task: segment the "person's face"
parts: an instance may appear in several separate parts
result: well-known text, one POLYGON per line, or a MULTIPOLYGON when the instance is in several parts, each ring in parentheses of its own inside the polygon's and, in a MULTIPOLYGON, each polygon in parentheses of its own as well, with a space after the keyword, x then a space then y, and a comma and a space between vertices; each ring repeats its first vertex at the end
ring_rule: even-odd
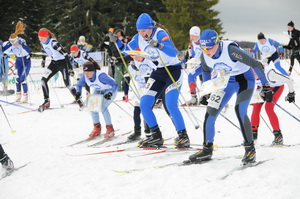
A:
POLYGON ((266 40, 264 39, 259 39, 259 41, 258 39, 259 43, 263 45, 264 44, 266 40))
POLYGON ((39 40, 41 43, 45 43, 47 41, 48 37, 44 37, 38 36, 39 40))
POLYGON ((153 30, 154 29, 140 29, 142 30, 138 30, 138 34, 145 40, 147 40, 146 37, 147 36, 148 37, 152 34, 153 30))
POLYGON ((78 51, 71 51, 71 54, 75 57, 77 57, 79 53, 79 49, 78 51))
POLYGON ((205 47, 201 47, 203 51, 203 53, 204 53, 209 57, 213 57, 215 54, 218 48, 218 44, 213 45, 215 46, 204 48, 205 47))
POLYGON ((190 40, 193 41, 197 41, 199 38, 199 36, 195 35, 190 35, 190 40))
POLYGON ((12 45, 13 46, 18 46, 19 45, 18 40, 17 40, 13 42, 12 45))
POLYGON ((294 28, 291 26, 287 26, 288 31, 292 31, 294 28))
POLYGON ((94 73, 94 71, 85 71, 84 73, 86 77, 90 79, 91 78, 93 77, 94 73))
POLYGON ((139 61, 137 62, 142 62, 144 59, 144 57, 140 56, 134 56, 134 58, 133 56, 134 60, 139 61))

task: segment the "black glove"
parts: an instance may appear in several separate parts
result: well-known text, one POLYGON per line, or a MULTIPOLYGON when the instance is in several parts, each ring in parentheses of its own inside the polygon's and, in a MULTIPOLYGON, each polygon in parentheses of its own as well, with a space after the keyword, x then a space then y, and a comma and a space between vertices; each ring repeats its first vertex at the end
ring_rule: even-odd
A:
POLYGON ((132 64, 131 66, 132 68, 133 69, 137 71, 139 71, 139 70, 136 66, 132 64))
POLYGON ((80 98, 81 100, 81 93, 77 92, 75 95, 75 99, 77 102, 80 98))
POLYGON ((264 86, 263 84, 263 89, 261 90, 260 95, 263 100, 267 102, 271 102, 272 100, 273 91, 267 82, 264 86))
POLYGON ((151 37, 148 41, 148 44, 152 47, 156 48, 160 45, 159 44, 157 40, 153 40, 151 37))
POLYGON ((208 99, 210 98, 210 94, 206 94, 208 95, 201 96, 200 101, 199 103, 203 105, 208 105, 208 99))
POLYGON ((73 69, 69 69, 69 71, 68 71, 70 76, 73 77, 74 77, 75 73, 73 69))
POLYGON ((285 99, 285 101, 288 101, 290 103, 294 103, 295 101, 295 92, 292 92, 288 93, 288 94, 285 99))
POLYGON ((111 32, 109 32, 109 41, 115 43, 118 39, 117 35, 116 35, 111 32))
POLYGON ((46 67, 45 66, 45 60, 42 60, 41 65, 42 68, 46 67))
POLYGON ((108 92, 108 93, 104 95, 104 98, 107 100, 111 100, 112 93, 110 92, 108 92))

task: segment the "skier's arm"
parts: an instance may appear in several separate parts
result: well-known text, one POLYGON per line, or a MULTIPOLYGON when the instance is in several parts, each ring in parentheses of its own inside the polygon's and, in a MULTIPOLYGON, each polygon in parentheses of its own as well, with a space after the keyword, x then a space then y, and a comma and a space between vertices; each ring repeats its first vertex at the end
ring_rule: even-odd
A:
POLYGON ((68 53, 67 53, 61 44, 56 41, 52 43, 52 45, 54 49, 58 51, 59 53, 65 57, 65 60, 69 70, 72 70, 73 69, 71 64, 70 61, 68 53))
POLYGON ((98 77, 99 81, 103 83, 103 84, 107 84, 112 86, 112 88, 107 92, 112 92, 112 93, 116 91, 118 87, 118 84, 111 78, 105 73, 101 73, 98 77))
POLYGON ((274 46, 278 47, 279 51, 279 53, 283 53, 284 51, 283 52, 283 48, 282 44, 281 44, 278 42, 274 40, 269 38, 269 43, 274 46))
POLYGON ((253 58, 244 51, 237 46, 235 45, 230 45, 229 48, 229 54, 230 58, 234 61, 239 61, 249 66, 254 69, 259 78, 262 83, 262 85, 266 84, 268 82, 266 78, 262 67, 260 63, 260 62, 253 58))
POLYGON ((82 88, 86 83, 85 80, 85 75, 83 74, 76 85, 76 92, 79 93, 80 93, 81 96, 82 88))
POLYGON ((287 76, 276 72, 273 68, 272 70, 269 71, 267 75, 271 82, 278 82, 287 83, 289 90, 290 93, 294 92, 294 89, 293 80, 287 76))

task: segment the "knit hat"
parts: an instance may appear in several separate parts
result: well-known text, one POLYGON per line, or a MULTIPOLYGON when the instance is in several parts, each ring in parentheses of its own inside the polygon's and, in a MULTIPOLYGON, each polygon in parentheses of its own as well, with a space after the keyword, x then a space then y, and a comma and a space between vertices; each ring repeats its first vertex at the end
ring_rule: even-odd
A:
POLYGON ((205 50, 208 50, 212 48, 213 46, 219 42, 218 35, 215 31, 210 29, 207 29, 203 31, 200 36, 200 40, 201 48, 205 50))
POLYGON ((189 34, 191 35, 200 36, 200 32, 201 32, 200 28, 198 26, 194 26, 190 29, 189 34))
POLYGON ((286 25, 289 26, 294 27, 294 23, 291 21, 286 25))
POLYGON ((155 24, 155 23, 151 17, 146 13, 144 13, 140 15, 137 20, 136 24, 136 28, 137 30, 146 29, 153 29, 155 24))
POLYGON ((86 72, 91 71, 95 71, 95 68, 93 63, 91 62, 88 62, 84 63, 83 67, 83 71, 86 72))
POLYGON ((258 40, 262 39, 266 39, 263 33, 261 31, 257 36, 258 40))
POLYGON ((41 37, 49 37, 49 32, 45 30, 39 30, 38 32, 38 36, 41 37))
POLYGON ((75 52, 79 50, 78 46, 76 45, 72 45, 70 48, 70 52, 75 52))
POLYGON ((85 38, 82 34, 79 38, 79 41, 85 41, 85 38))

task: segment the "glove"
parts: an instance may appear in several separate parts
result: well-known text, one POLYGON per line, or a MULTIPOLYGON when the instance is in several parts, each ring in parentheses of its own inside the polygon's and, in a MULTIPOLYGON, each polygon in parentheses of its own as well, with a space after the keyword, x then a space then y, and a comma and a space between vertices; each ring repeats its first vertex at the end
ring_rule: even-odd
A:
POLYGON ((69 69, 69 71, 68 71, 70 76, 73 77, 74 77, 75 73, 73 69, 69 69))
POLYGON ((267 82, 264 86, 263 84, 263 88, 260 93, 260 97, 265 101, 267 102, 271 102, 272 100, 273 91, 272 90, 268 83, 267 82))
POLYGON ((115 43, 118 39, 117 35, 116 35, 111 32, 109 32, 109 41, 115 43))
POLYGON ((203 105, 208 105, 208 99, 210 98, 210 94, 206 94, 208 95, 201 96, 200 101, 199 103, 203 105))
POLYGON ((45 66, 45 60, 42 60, 41 65, 42 68, 46 67, 45 66))
POLYGON ((107 100, 111 100, 112 94, 113 93, 109 92, 108 93, 104 95, 104 98, 107 100))
POLYGON ((77 92, 76 92, 75 96, 75 100, 78 101, 80 98, 81 100, 81 93, 77 92))
POLYGON ((151 47, 155 48, 159 47, 159 44, 157 40, 153 40, 151 37, 148 41, 148 43, 151 47))
POLYGON ((279 53, 280 57, 284 57, 284 53, 279 53))
POLYGON ((285 99, 285 101, 288 101, 290 103, 294 103, 295 101, 295 92, 292 92, 288 93, 288 94, 285 99))

